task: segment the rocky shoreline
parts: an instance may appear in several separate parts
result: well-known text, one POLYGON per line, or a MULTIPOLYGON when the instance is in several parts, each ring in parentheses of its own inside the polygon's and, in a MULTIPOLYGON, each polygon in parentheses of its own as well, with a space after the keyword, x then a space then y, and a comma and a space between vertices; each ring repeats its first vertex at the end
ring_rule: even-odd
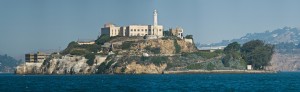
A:
POLYGON ((206 74, 210 73, 223 74, 233 74, 238 73, 236 74, 243 73, 255 74, 268 73, 277 73, 277 71, 261 70, 184 70, 182 71, 164 71, 163 74, 206 74))

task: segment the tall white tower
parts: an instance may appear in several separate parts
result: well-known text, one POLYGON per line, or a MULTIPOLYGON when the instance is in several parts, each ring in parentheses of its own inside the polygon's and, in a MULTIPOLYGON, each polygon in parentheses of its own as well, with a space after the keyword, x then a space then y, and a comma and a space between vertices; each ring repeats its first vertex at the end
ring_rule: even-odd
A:
POLYGON ((157 16, 157 12, 158 11, 154 10, 153 15, 154 19, 153 17, 154 21, 153 19, 154 23, 154 26, 157 26, 158 25, 157 16))
POLYGON ((157 27, 158 23, 157 18, 157 12, 158 11, 154 10, 153 15, 153 30, 152 35, 157 35, 158 31, 157 27))

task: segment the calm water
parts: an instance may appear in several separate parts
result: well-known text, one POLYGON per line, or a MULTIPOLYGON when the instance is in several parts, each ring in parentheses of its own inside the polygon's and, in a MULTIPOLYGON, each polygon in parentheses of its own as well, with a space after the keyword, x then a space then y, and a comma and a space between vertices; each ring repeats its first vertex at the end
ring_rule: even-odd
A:
POLYGON ((22 76, 24 75, 4 74, 0 74, 0 92, 23 91, 40 91, 38 92, 47 91, 87 91, 100 91, 104 92, 111 91, 172 91, 295 91, 300 92, 300 73, 296 72, 294 73, 289 73, 267 74, 188 74, 166 75, 30 75, 22 76))

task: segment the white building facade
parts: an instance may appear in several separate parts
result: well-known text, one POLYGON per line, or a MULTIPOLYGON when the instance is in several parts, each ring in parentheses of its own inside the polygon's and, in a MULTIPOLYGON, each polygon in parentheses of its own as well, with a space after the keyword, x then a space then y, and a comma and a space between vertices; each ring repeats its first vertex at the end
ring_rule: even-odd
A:
POLYGON ((158 11, 154 10, 153 17, 153 25, 135 25, 123 26, 119 27, 113 24, 105 24, 103 28, 101 28, 101 35, 104 34, 106 34, 110 36, 110 37, 115 36, 141 36, 150 35, 154 35, 158 37, 163 37, 163 27, 162 25, 158 25, 157 14, 157 12, 158 11))

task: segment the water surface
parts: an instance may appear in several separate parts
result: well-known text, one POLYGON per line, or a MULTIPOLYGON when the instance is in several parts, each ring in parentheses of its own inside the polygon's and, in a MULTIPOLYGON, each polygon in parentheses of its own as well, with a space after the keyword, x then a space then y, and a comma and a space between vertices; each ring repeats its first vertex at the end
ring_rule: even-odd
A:
POLYGON ((267 74, 182 74, 160 75, 24 75, 4 74, 0 74, 0 92, 15 91, 53 91, 57 92, 58 91, 100 91, 104 92, 111 91, 162 91, 225 91, 296 91, 300 91, 300 72, 285 72, 287 73, 267 74))

